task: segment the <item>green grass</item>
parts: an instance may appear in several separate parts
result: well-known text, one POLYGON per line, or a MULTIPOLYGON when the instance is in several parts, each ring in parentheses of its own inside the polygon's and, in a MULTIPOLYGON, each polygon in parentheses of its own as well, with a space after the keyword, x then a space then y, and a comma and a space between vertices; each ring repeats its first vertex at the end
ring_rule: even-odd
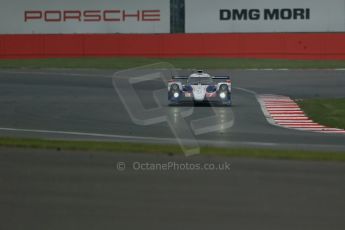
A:
POLYGON ((318 123, 331 127, 345 129, 345 99, 308 99, 304 100, 298 101, 298 103, 308 116, 318 123))
MULTIPOLYGON (((29 148, 38 149, 72 150, 93 151, 102 151, 122 153, 128 152, 135 153, 169 154, 183 154, 179 146, 175 145, 143 144, 108 142, 84 141, 67 141, 55 140, 33 139, 4 138, 0 138, 0 146, 3 147, 29 148)), ((327 152, 309 151, 287 150, 259 149, 234 148, 201 147, 201 155, 214 155, 232 157, 259 158, 268 159, 310 160, 321 161, 338 161, 345 162, 345 152, 327 152)))
POLYGON ((79 68, 114 69, 126 69, 144 65, 152 64, 160 62, 165 62, 169 63, 176 68, 192 68, 215 69, 236 69, 259 68, 259 69, 268 68, 311 69, 345 68, 345 60, 334 61, 316 60, 281 60, 259 59, 241 59, 219 58, 159 58, 115 57, 106 57, 102 58, 62 58, 40 59, 26 59, 4 60, 0 60, 0 68, 28 68, 32 69, 47 68, 79 68))

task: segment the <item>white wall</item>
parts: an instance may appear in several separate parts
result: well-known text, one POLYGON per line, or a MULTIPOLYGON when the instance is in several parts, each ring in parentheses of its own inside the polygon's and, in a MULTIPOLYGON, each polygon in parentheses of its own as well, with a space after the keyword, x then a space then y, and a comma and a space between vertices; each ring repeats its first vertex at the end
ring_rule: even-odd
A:
POLYGON ((101 33, 170 33, 170 0, 1 0, 0 11, 0 34, 38 34, 42 33, 46 34, 101 33), (139 20, 135 17, 126 17, 123 22, 123 11, 126 14, 136 14, 139 9, 139 20), (144 10, 156 10, 153 12, 144 10), (50 21, 54 19, 58 21, 50 21), (66 17, 64 20, 64 13, 66 17))
MULTIPOLYGON (((186 33, 217 33, 240 32, 328 32, 345 31, 345 0, 185 0, 186 6, 186 33), (233 10, 243 12, 247 11, 248 15, 247 19, 232 18, 233 13, 230 20, 220 20, 220 9, 233 10), (279 18, 270 19, 265 17, 265 12, 274 10, 273 9, 283 10, 285 19, 279 18), (289 10, 303 9, 304 17, 298 16, 294 19, 293 17, 289 19, 289 10), (249 13, 252 13, 251 18, 249 17, 249 13)), ((230 16, 226 11, 223 16, 230 16)))

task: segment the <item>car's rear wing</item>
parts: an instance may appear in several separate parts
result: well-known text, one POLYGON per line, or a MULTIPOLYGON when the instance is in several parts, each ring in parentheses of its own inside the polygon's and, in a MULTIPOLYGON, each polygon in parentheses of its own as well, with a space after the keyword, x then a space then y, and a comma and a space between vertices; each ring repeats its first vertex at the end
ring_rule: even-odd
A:
POLYGON ((212 79, 219 80, 230 80, 230 76, 213 76, 212 79))
MULTIPOLYGON (((230 76, 213 76, 212 79, 216 79, 217 81, 217 79, 222 80, 230 80, 230 76)), ((188 76, 172 76, 172 79, 188 79, 188 76)))
POLYGON ((182 79, 187 80, 188 78, 188 76, 172 76, 172 79, 176 80, 177 79, 182 79))

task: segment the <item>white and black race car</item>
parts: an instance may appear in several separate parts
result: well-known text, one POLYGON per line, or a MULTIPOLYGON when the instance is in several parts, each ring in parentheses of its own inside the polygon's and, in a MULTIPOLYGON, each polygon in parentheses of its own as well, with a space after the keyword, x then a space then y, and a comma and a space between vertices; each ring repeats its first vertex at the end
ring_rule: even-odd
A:
POLYGON ((168 98, 171 104, 177 104, 185 102, 204 103, 202 102, 216 103, 231 106, 232 102, 231 95, 231 81, 229 76, 213 76, 200 70, 199 70, 187 76, 173 76, 168 85, 168 98))

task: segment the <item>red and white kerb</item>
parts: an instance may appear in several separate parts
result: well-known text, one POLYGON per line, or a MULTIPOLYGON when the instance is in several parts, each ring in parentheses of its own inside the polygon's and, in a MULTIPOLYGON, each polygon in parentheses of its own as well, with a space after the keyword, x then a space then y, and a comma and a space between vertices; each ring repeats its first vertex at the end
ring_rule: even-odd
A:
POLYGON ((315 122, 308 117, 306 115, 300 108, 297 103, 290 98, 286 96, 274 95, 268 94, 263 95, 259 95, 258 98, 264 112, 268 119, 278 125, 283 127, 306 131, 320 132, 325 133, 338 133, 345 134, 345 130, 336 128, 332 128, 321 125, 315 122))

